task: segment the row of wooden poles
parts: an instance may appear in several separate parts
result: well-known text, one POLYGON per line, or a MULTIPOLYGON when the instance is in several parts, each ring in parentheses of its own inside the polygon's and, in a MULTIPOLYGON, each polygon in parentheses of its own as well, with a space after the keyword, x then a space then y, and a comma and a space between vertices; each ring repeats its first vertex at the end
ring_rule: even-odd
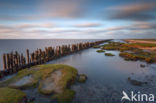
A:
POLYGON ((22 69, 31 67, 32 66, 42 64, 57 58, 73 53, 81 50, 86 49, 93 46, 97 45, 104 42, 109 41, 107 40, 100 40, 102 41, 90 42, 82 43, 69 45, 65 45, 53 47, 46 47, 43 51, 42 49, 38 49, 31 53, 30 53, 28 48, 26 51, 26 57, 25 57, 22 52, 21 54, 17 52, 17 51, 5 54, 3 54, 3 69, 4 70, 0 71, 0 78, 1 78, 9 74, 15 73, 22 69))

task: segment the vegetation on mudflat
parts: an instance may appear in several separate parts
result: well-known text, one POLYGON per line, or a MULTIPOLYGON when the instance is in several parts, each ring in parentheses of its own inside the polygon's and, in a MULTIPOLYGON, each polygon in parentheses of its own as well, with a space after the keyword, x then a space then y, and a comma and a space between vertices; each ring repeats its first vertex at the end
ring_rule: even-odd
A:
POLYGON ((102 49, 107 50, 117 50, 121 51, 132 50, 139 49, 139 47, 156 47, 156 44, 148 43, 127 43, 113 42, 109 42, 109 43, 102 46, 102 49))
POLYGON ((0 83, 0 87, 4 87, 8 86, 7 87, 15 88, 19 89, 17 88, 25 88, 29 87, 34 86, 37 84, 40 77, 41 76, 39 71, 34 70, 32 69, 33 70, 29 69, 26 69, 19 71, 16 76, 13 77, 8 80, 4 81, 5 82, 0 83), (24 82, 23 78, 27 78, 26 77, 30 76, 30 75, 34 78, 32 79, 28 82, 24 83, 24 82), (19 81, 21 81, 20 85, 19 83, 18 80, 19 81), (23 79, 23 84, 22 82, 23 79))
MULTIPOLYGON (((25 88, 29 89, 29 87, 38 88, 38 91, 43 94, 46 95, 52 95, 52 99, 57 99, 59 103, 69 103, 73 98, 75 93, 74 91, 70 89, 70 85, 71 85, 75 82, 80 80, 76 79, 79 77, 78 72, 76 69, 70 66, 61 64, 50 64, 46 65, 41 65, 35 66, 29 69, 25 69, 18 72, 16 76, 1 83, 0 83, 0 96, 5 96, 7 92, 1 92, 1 91, 5 91, 2 89, 7 87, 8 90, 10 90, 10 95, 9 95, 5 98, 9 98, 12 100, 12 91, 14 95, 14 91, 13 90, 20 89, 25 89, 25 88), (11 96, 11 97, 7 97, 10 96, 11 96)), ((6 102, 8 101, 2 102, 0 100, 0 103, 23 103, 21 102, 6 102)), ((21 96, 23 96, 22 91, 18 90, 16 91, 19 92, 19 95, 22 94, 21 96)))
POLYGON ((78 74, 77 70, 75 68, 65 65, 46 65, 48 66, 46 66, 43 65, 39 67, 44 68, 40 70, 42 74, 41 80, 39 84, 39 91, 44 94, 59 93, 63 92, 67 87, 68 86, 74 83, 78 74), (54 83, 51 84, 55 87, 53 87, 48 85, 52 85, 48 82, 53 82, 54 80, 54 83), (54 71, 54 75, 53 73, 54 71), (56 71, 58 72, 55 72, 56 71), (55 83, 55 86, 54 84, 55 83))
POLYGON ((78 82, 83 83, 87 80, 87 76, 84 74, 80 74, 78 80, 78 82))
POLYGON ((156 47, 156 44, 150 43, 132 43, 127 45, 130 47, 130 46, 135 47, 140 47, 138 46, 143 47, 156 47))
POLYGON ((119 50, 121 45, 124 43, 116 42, 109 42, 109 43, 102 46, 101 48, 105 50, 119 50))
POLYGON ((105 52, 104 50, 97 50, 96 52, 100 53, 105 52))
POLYGON ((26 94, 19 90, 15 89, 13 89, 5 87, 6 88, 0 88, 0 103, 23 103, 23 101, 25 101, 26 94))
POLYGON ((105 56, 116 56, 114 54, 110 53, 105 53, 105 56))
POLYGON ((127 43, 113 42, 109 42, 109 43, 102 46, 101 49, 102 50, 117 50, 122 52, 118 55, 125 58, 125 60, 130 60, 134 61, 138 60, 142 60, 148 63, 156 62, 156 52, 146 51, 139 48, 140 46, 143 47, 156 47, 156 44, 144 43, 127 43))
POLYGON ((93 46, 93 48, 100 48, 102 46, 98 45, 94 45, 96 46, 93 46))
MULTIPOLYGON (((156 39, 134 39, 132 40, 143 41, 156 41, 156 39)), ((126 40, 130 40, 132 39, 128 39, 126 40)))
POLYGON ((143 51, 141 52, 137 53, 139 52, 131 52, 133 53, 126 52, 122 52, 119 54, 120 56, 125 58, 125 60, 130 60, 135 61, 140 60, 144 61, 148 63, 156 62, 156 54, 154 53, 152 53, 143 51))
POLYGON ((67 103, 71 102, 74 97, 75 93, 75 91, 69 89, 65 89, 62 93, 58 94, 52 96, 52 99, 57 99, 59 103, 67 103))

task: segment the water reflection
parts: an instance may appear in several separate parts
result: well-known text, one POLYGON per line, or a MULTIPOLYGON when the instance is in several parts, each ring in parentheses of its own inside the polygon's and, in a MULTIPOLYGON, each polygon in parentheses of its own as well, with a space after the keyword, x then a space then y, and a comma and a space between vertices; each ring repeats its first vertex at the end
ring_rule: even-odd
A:
POLYGON ((84 73, 87 74, 88 78, 87 82, 84 84, 79 85, 78 83, 71 87, 77 92, 76 96, 72 103, 120 103, 121 101, 122 91, 124 90, 128 92, 132 91, 140 91, 150 93, 155 93, 152 89, 156 90, 156 85, 155 80, 154 82, 156 71, 152 69, 151 70, 151 66, 146 66, 145 68, 141 68, 139 64, 146 64, 146 63, 138 61, 137 62, 133 61, 124 61, 124 59, 118 56, 119 52, 117 51, 105 51, 116 55, 112 57, 106 56, 105 57, 104 53, 97 53, 96 50, 98 49, 91 48, 90 49, 81 51, 75 54, 61 58, 55 61, 49 62, 51 64, 56 63, 67 64, 77 68, 80 73, 84 73), (129 83, 127 79, 129 77, 139 80, 147 81, 150 82, 146 85, 141 86, 143 87, 134 86, 129 83))

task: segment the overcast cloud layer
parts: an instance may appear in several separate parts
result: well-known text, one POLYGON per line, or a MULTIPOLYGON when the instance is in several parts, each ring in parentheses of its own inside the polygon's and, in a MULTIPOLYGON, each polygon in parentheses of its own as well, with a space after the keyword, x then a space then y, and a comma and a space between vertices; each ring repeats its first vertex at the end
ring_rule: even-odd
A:
POLYGON ((0 0, 0 39, 48 39, 52 38, 73 39, 97 39, 120 38, 156 38, 156 2, 153 0, 129 0, 125 1, 121 0, 109 0, 111 1, 105 0, 13 0, 0 0))

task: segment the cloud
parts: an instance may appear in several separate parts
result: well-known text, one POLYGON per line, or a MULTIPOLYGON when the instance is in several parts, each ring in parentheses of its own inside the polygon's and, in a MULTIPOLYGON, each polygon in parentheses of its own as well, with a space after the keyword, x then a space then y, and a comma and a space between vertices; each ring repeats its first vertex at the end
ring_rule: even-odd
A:
MULTIPOLYGON (((152 22, 136 22, 136 23, 119 26, 114 26, 102 28, 103 27, 97 28, 90 28, 86 29, 76 28, 65 28, 59 27, 47 29, 44 29, 36 28, 35 23, 32 27, 32 25, 24 24, 18 27, 19 26, 11 25, 0 25, 0 36, 1 40, 3 38, 34 38, 32 39, 39 38, 77 38, 85 38, 89 37, 96 38, 109 37, 114 38, 125 37, 123 38, 134 37, 143 37, 141 36, 148 37, 154 37, 154 33, 156 36, 156 23, 152 22), (27 29, 27 28, 31 28, 32 29, 27 29)), ((47 24, 40 24, 41 26, 47 24)))
POLYGON ((41 2, 40 1, 39 10, 40 10, 42 14, 40 14, 44 17, 51 18, 78 18, 84 16, 85 8, 83 6, 83 0, 46 0, 46 3, 45 1, 41 2))
POLYGON ((56 27, 55 24, 49 23, 27 23, 23 24, 17 24, 11 25, 1 24, 0 27, 0 34, 13 34, 13 35, 17 33, 19 33, 23 34, 23 32, 27 33, 29 36, 29 31, 32 30, 36 30, 40 29, 38 30, 45 29, 52 29, 56 27))
POLYGON ((0 5, 0 9, 1 13, 0 16, 0 20, 11 21, 21 21, 25 20, 27 21, 32 20, 30 21, 37 20, 43 20, 55 18, 63 19, 67 19, 76 18, 85 17, 87 9, 85 4, 85 0, 38 0, 37 3, 30 3, 34 1, 29 1, 25 2, 28 4, 24 4, 21 0, 21 2, 14 2, 10 1, 10 3, 6 1, 2 2, 0 5))
POLYGON ((110 31, 121 30, 131 30, 129 31, 138 30, 144 31, 147 30, 155 30, 156 28, 156 23, 144 22, 136 22, 130 25, 119 26, 108 28, 106 29, 110 31))
POLYGON ((129 25, 115 26, 104 28, 100 29, 102 28, 98 29, 97 28, 95 29, 89 29, 85 31, 82 32, 84 32, 94 34, 101 33, 99 34, 109 33, 113 32, 113 33, 121 31, 120 32, 124 31, 128 32, 132 32, 130 33, 135 34, 135 32, 140 32, 151 31, 156 34, 155 31, 156 33, 156 23, 142 22, 136 22, 134 23, 129 25))
POLYGON ((98 23, 83 23, 74 25, 72 26, 76 27, 98 27, 102 25, 98 23))
POLYGON ((131 28, 129 29, 134 30, 149 30, 153 29, 156 30, 156 22, 151 23, 149 22, 137 22, 129 27, 131 28))
POLYGON ((49 23, 42 23, 38 24, 32 23, 26 23, 22 24, 18 24, 16 27, 21 29, 34 28, 51 28, 57 26, 55 24, 49 23))
POLYGON ((155 19, 156 17, 156 16, 151 13, 152 11, 153 13, 155 9, 156 11, 156 2, 141 2, 143 3, 131 4, 123 5, 111 7, 112 8, 108 8, 109 12, 112 12, 111 16, 110 14, 110 19, 114 19, 117 20, 115 19, 124 20, 134 20, 141 21, 155 19))
POLYGON ((16 31, 16 29, 15 28, 10 26, 4 25, 1 24, 0 27, 0 33, 10 33, 16 31))

